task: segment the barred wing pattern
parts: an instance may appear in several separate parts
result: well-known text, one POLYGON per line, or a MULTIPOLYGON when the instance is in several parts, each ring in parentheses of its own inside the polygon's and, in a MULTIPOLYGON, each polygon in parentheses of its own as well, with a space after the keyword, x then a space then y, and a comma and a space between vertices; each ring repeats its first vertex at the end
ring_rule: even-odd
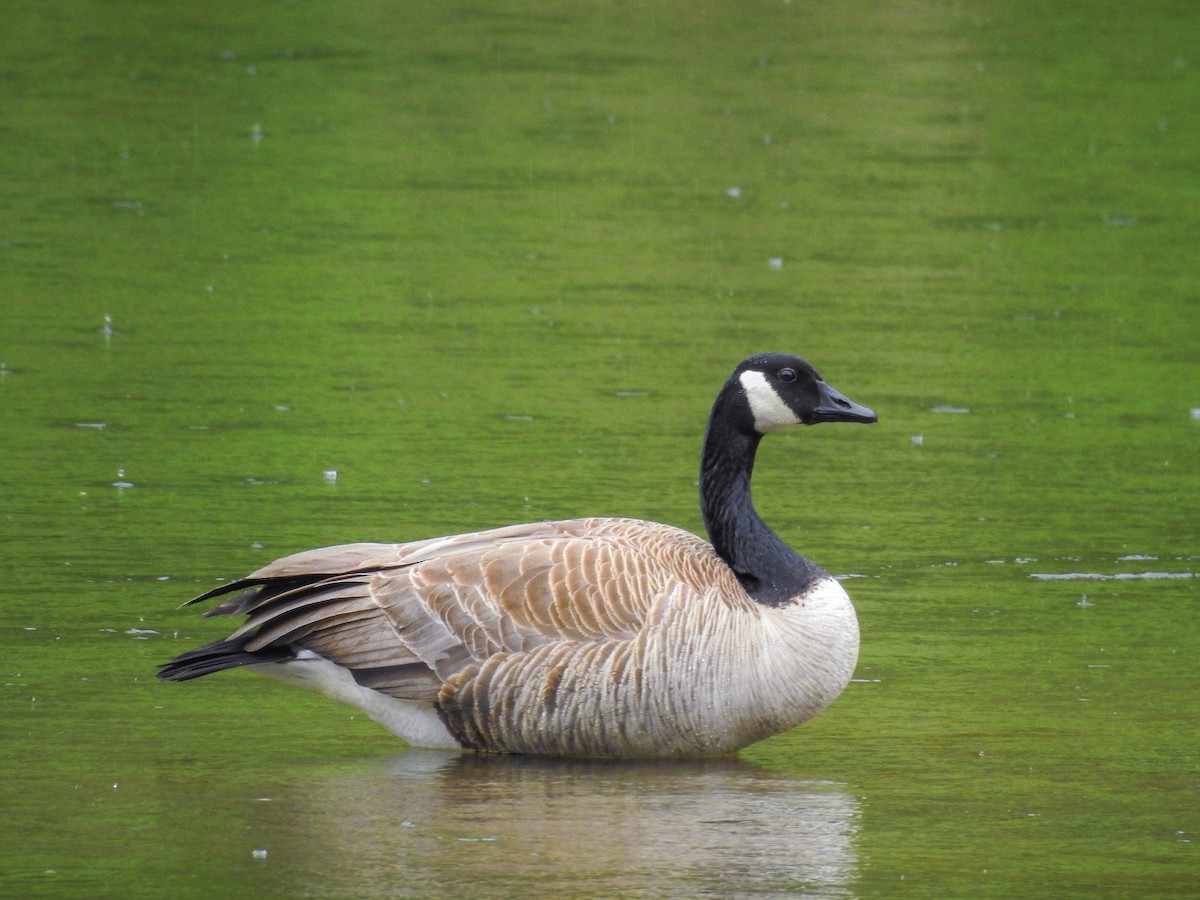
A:
POLYGON ((738 712, 720 700, 721 681, 744 679, 749 663, 728 640, 740 631, 739 646, 756 646, 747 626, 763 615, 708 543, 678 528, 636 520, 595 518, 516 526, 401 545, 352 544, 288 556, 210 595, 247 588, 208 613, 246 615, 248 620, 227 640, 193 652, 233 649, 264 661, 303 648, 349 670, 358 684, 400 700, 434 705, 444 725, 463 747, 497 751, 575 755, 692 755, 726 752, 779 729, 775 723, 755 716, 738 728, 738 712))

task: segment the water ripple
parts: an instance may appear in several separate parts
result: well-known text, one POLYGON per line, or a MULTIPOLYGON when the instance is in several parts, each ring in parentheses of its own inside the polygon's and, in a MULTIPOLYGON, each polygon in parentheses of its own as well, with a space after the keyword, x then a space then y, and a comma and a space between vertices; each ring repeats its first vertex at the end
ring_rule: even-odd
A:
POLYGON ((1141 573, 1117 573, 1113 574, 1097 573, 1031 573, 1030 577, 1042 580, 1151 580, 1186 579, 1195 577, 1195 573, 1187 572, 1145 572, 1141 573))

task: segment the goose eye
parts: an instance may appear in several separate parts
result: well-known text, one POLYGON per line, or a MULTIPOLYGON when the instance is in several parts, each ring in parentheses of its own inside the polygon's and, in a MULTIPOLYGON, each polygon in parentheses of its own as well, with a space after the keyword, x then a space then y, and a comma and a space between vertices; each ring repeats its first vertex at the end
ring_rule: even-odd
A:
POLYGON ((795 381, 797 377, 797 374, 795 370, 791 368, 783 368, 778 373, 778 379, 785 383, 790 383, 795 381))

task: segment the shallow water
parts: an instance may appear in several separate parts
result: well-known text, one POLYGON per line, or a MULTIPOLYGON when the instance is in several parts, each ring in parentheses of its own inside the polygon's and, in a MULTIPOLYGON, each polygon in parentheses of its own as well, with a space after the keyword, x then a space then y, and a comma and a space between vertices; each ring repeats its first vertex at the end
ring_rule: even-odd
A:
POLYGON ((4 220, 0 228, 0 661, 0 892, 6 895, 607 896, 1193 896, 1200 884, 1197 737, 1200 445, 1196 255, 1200 82, 1190 4, 1091 4, 1079 14, 1034 3, 926 2, 890 9, 874 3, 620 6, 292 4, 146 8, 129 3, 16 3, 0 37, 4 220), (740 357, 765 348, 802 352, 843 392, 881 414, 872 429, 827 426, 764 441, 755 487, 759 509, 792 544, 843 578, 860 612, 864 642, 855 683, 817 720, 725 761, 674 766, 481 759, 412 752, 350 710, 243 673, 172 686, 153 680, 154 665, 225 628, 177 605, 191 595, 296 549, 358 539, 400 540, 540 518, 622 513, 702 529, 694 492, 699 442, 712 393, 740 357))

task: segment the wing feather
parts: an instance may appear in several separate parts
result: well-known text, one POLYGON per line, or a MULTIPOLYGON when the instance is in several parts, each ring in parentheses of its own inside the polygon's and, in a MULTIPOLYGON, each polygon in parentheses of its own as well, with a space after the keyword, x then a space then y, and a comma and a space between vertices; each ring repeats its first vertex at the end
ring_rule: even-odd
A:
MULTIPOLYGON (((206 596, 240 591, 210 612, 248 616, 229 641, 252 653, 278 653, 281 648, 312 651, 350 670, 358 682, 398 698, 426 701, 436 697, 448 722, 459 714, 462 740, 474 740, 469 734, 498 702, 517 718, 532 716, 534 708, 559 709, 563 695, 583 696, 580 683, 607 666, 611 677, 639 677, 623 652, 661 612, 662 599, 680 592, 702 594, 721 578, 736 582, 705 541, 673 527, 626 519, 585 519, 516 526, 398 545, 361 543, 308 551, 286 557, 206 596), (590 670, 587 660, 606 664, 590 670), (542 672, 531 678, 530 666, 542 672)), ((476 735, 482 746, 492 745, 486 735, 476 735)))

